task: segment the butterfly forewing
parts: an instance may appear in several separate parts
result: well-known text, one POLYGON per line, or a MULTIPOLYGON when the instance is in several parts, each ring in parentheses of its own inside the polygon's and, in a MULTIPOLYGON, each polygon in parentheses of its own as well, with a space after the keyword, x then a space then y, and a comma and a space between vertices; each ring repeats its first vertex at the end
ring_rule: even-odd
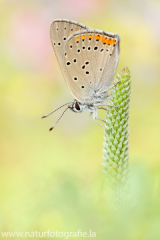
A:
POLYGON ((63 74, 62 65, 63 67, 62 60, 62 54, 63 48, 69 36, 73 34, 76 31, 78 31, 82 29, 86 29, 87 27, 81 24, 77 23, 73 21, 57 19, 52 22, 50 29, 50 34, 52 45, 54 50, 62 72, 63 74))
POLYGON ((94 96, 96 92, 100 92, 109 86, 111 82, 117 66, 119 53, 119 46, 118 42, 119 40, 118 35, 104 32, 99 30, 85 29, 87 30, 81 30, 72 34, 67 40, 64 47, 62 55, 63 59, 63 64, 66 76, 66 80, 69 87, 71 91, 75 98, 81 102, 89 102, 94 96))

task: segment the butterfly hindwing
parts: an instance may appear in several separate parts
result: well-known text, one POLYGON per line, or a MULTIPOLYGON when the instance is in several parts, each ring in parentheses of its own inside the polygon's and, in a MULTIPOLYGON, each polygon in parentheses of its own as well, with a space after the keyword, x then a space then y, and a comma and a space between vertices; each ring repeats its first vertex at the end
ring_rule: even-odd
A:
POLYGON ((75 98, 81 102, 88 102, 92 100, 96 92, 100 92, 110 86, 113 76, 115 73, 118 61, 119 55, 119 38, 117 34, 108 33, 103 31, 90 29, 85 29, 78 32, 73 33, 67 40, 64 47, 62 55, 63 55, 63 65, 65 72, 66 77, 66 81, 71 91, 75 98))

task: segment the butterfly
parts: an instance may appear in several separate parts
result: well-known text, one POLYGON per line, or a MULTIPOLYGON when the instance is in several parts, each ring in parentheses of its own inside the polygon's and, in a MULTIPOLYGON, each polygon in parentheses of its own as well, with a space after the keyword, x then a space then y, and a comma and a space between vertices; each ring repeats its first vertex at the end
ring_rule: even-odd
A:
POLYGON ((77 22, 63 19, 55 19, 51 25, 50 32, 52 45, 60 67, 61 71, 70 91, 75 99, 73 102, 67 103, 50 113, 41 117, 45 118, 62 107, 68 105, 56 123, 48 130, 51 131, 59 121, 67 110, 69 109, 77 113, 81 113, 84 109, 90 112, 90 116, 104 129, 104 127, 96 120, 103 120, 97 117, 97 109, 101 109, 108 110, 102 106, 107 106, 118 107, 116 106, 104 104, 109 99, 108 90, 112 88, 117 84, 110 86, 117 68, 120 52, 120 38, 118 34, 108 32, 91 28, 77 22))

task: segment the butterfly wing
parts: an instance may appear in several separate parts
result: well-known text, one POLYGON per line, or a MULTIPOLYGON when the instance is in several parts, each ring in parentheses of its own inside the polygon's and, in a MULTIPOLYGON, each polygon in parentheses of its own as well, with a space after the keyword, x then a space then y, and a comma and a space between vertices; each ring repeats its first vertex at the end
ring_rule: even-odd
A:
POLYGON ((90 102, 94 98, 95 94, 104 90, 110 85, 116 70, 118 62, 119 56, 119 38, 117 34, 109 33, 104 31, 89 29, 85 29, 78 32, 73 33, 67 40, 64 47, 63 52, 63 65, 66 77, 66 81, 74 97, 81 102, 90 102))
POLYGON ((64 75, 65 79, 66 79, 63 67, 62 58, 62 52, 65 44, 69 36, 71 36, 75 31, 79 31, 82 29, 86 29, 87 27, 81 24, 76 22, 63 19, 57 19, 53 21, 50 28, 50 32, 51 42, 60 67, 63 75, 64 75))
MULTIPOLYGON (((98 90, 97 94, 102 92, 103 91, 107 90, 109 86, 110 86, 116 71, 118 65, 120 52, 120 39, 118 35, 116 34, 110 38, 110 44, 108 44, 108 48, 106 50, 108 54, 108 56, 105 56, 106 60, 104 64, 103 65, 102 70, 103 70, 98 82, 98 90)), ((106 34, 108 35, 107 31, 106 34)))

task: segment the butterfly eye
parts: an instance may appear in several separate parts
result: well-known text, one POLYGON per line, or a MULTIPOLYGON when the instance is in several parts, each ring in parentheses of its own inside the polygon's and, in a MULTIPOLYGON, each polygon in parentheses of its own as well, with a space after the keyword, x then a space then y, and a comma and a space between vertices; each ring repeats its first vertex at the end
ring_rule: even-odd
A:
POLYGON ((80 106, 76 101, 75 106, 76 110, 79 110, 77 111, 81 110, 80 106))
POLYGON ((83 110, 83 109, 80 104, 81 103, 75 102, 74 103, 72 109, 74 112, 82 112, 83 110))

